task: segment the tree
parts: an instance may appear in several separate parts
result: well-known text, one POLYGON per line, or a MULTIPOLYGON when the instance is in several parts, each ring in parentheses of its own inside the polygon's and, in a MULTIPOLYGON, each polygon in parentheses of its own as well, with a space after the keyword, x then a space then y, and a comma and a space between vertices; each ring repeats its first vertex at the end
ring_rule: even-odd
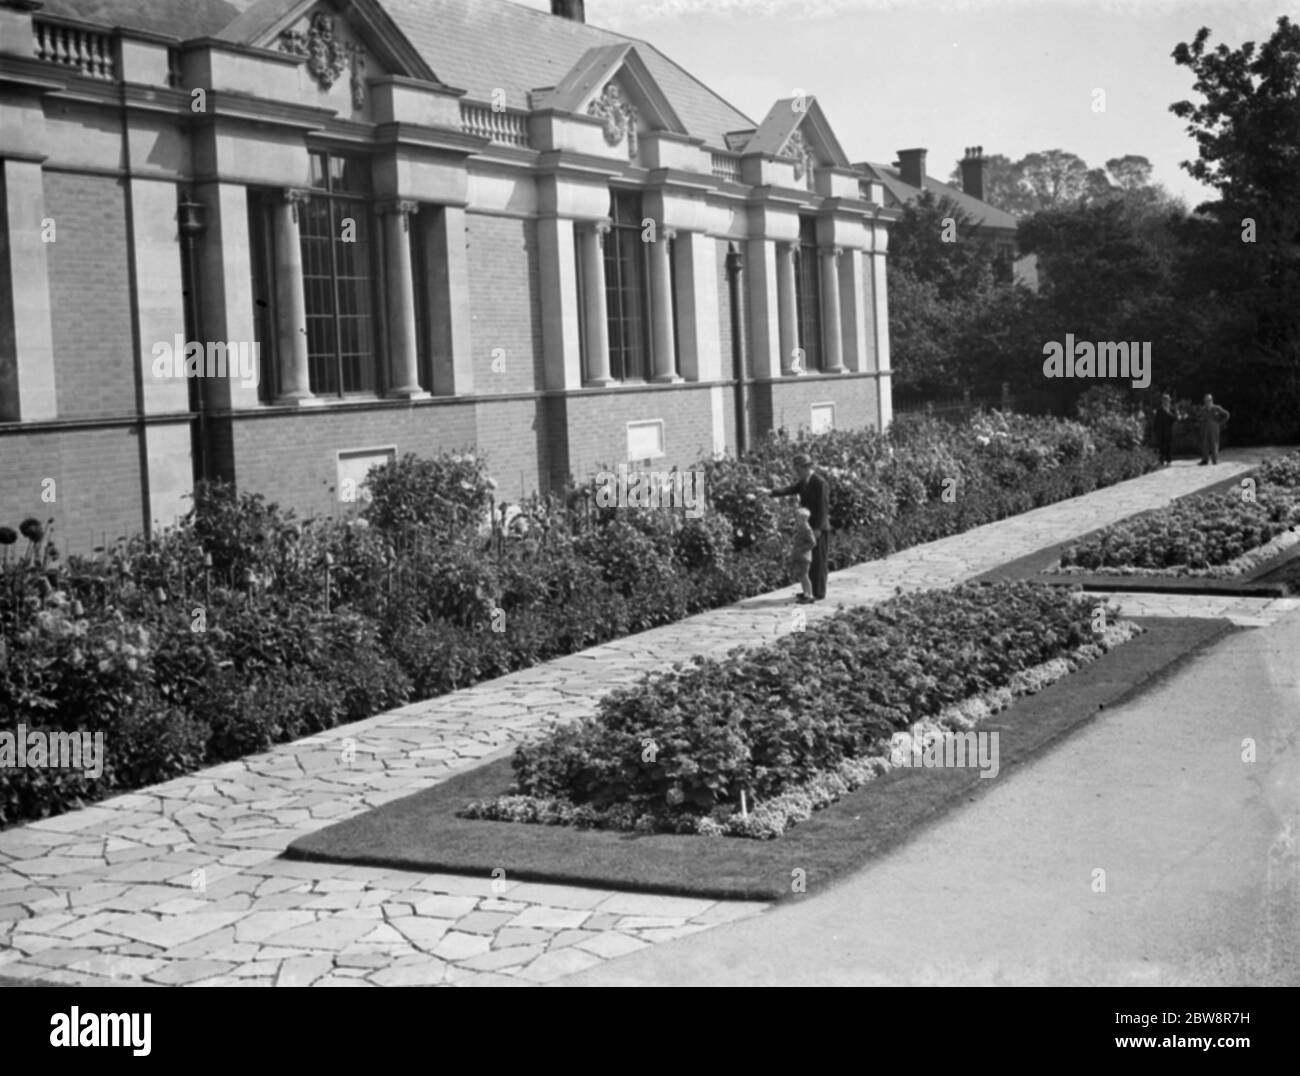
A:
MULTIPOLYGON (((984 190, 983 201, 1014 215, 1030 212, 1035 208, 1030 195, 1021 182, 1021 167, 1019 162, 1014 162, 1004 155, 994 154, 985 158, 984 190)), ((962 190, 963 179, 960 161, 949 175, 949 184, 962 190)))
POLYGON ((1020 167, 1022 184, 1027 187, 1033 198, 1035 209, 1054 209, 1082 199, 1089 190, 1089 171, 1085 162, 1075 154, 1057 149, 1028 154, 1022 161, 1020 167))
POLYGON ((889 295, 891 348, 897 389, 944 393, 967 387, 984 389, 997 383, 988 373, 1009 336, 1001 297, 1017 288, 997 283, 998 256, 995 244, 978 236, 973 220, 948 198, 937 198, 928 190, 907 206, 890 233, 889 295))
POLYGON ((1261 48, 1248 41, 1236 50, 1222 44, 1208 51, 1209 29, 1202 28, 1190 44, 1180 43, 1172 54, 1175 63, 1192 70, 1200 103, 1183 100, 1171 106, 1197 144, 1198 158, 1181 165, 1191 176, 1217 189, 1219 197, 1198 207, 1212 225, 1193 230, 1189 238, 1203 261, 1188 268, 1189 281, 1215 296, 1224 322, 1241 333, 1229 394, 1259 436, 1294 437, 1300 430, 1296 417, 1300 399, 1300 27, 1282 15, 1271 38, 1261 48))
POLYGON ((910 273, 914 278, 935 284, 943 301, 970 297, 991 283, 995 254, 993 244, 977 235, 975 221, 950 199, 937 197, 932 191, 925 191, 904 208, 902 216, 890 232, 890 270, 910 273))
MULTIPOLYGON (((1145 156, 1130 154, 1108 160, 1104 168, 1090 168, 1078 155, 1055 149, 1029 154, 1015 163, 1001 154, 986 158, 985 201, 1020 218, 1041 210, 1097 201, 1118 196, 1144 198, 1150 201, 1167 202, 1168 196, 1159 185, 1151 184, 1152 165, 1145 156)), ((950 183, 961 186, 961 162, 950 175, 950 183)))
POLYGON ((1134 191, 1150 186, 1152 166, 1148 158, 1138 155, 1128 154, 1121 157, 1113 158, 1105 161, 1105 169, 1116 186, 1125 191, 1134 191))

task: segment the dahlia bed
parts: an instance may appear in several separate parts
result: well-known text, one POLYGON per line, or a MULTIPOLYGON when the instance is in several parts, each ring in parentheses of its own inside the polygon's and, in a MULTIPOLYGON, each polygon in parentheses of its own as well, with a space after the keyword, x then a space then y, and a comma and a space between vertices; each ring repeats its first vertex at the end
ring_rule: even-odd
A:
POLYGON ((461 817, 609 829, 771 838, 889 768, 899 733, 924 741, 944 730, 968 730, 1021 695, 1033 693, 1140 632, 1135 624, 1116 620, 1119 611, 1075 592, 1027 582, 1004 582, 901 595, 878 606, 847 610, 770 645, 735 650, 721 659, 697 658, 604 697, 595 714, 515 750, 513 794, 466 805, 461 817))
POLYGON ((1229 491, 1188 497, 1160 510, 1109 527, 1063 551, 1059 564, 1047 570, 1060 573, 1109 572, 1132 575, 1230 577, 1246 573, 1300 541, 1300 534, 1294 529, 1300 521, 1300 452, 1267 462, 1255 476, 1243 479, 1240 486, 1229 491))

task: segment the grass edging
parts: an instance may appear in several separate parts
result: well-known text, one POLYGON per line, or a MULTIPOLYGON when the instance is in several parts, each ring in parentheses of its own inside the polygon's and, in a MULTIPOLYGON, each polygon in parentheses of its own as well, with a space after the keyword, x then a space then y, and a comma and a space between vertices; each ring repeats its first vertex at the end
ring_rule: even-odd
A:
MULTIPOLYGON (((1082 543, 1110 528, 1162 510, 1169 505, 1160 505, 1130 515, 1088 532, 1051 545, 1002 564, 973 578, 974 582, 992 582, 1006 580, 1027 580, 1056 586, 1077 587, 1091 592, 1171 593, 1192 595, 1279 598, 1292 594, 1294 590, 1284 581, 1267 581, 1267 577, 1277 573, 1300 555, 1300 543, 1282 550, 1241 575, 1224 577, 1081 571, 1052 573, 1046 571, 1058 562, 1065 548, 1082 543)), ((1168 504, 1238 488, 1241 479, 1253 476, 1261 469, 1262 464, 1237 475, 1172 499, 1168 504)))
MULTIPOLYGON (((780 900, 791 896, 792 871, 802 870, 807 892, 816 891, 919 833, 964 798, 982 793, 994 781, 980 778, 978 769, 946 770, 896 769, 858 788, 773 841, 727 840, 669 834, 638 834, 460 819, 454 813, 470 799, 484 799, 504 792, 513 782, 509 754, 436 785, 294 841, 285 852, 286 858, 489 877, 499 868, 508 880, 544 882, 721 899, 780 900)), ((1132 618, 1148 630, 1098 660, 980 723, 980 731, 1000 733, 1000 777, 1090 722, 1100 710, 1128 701, 1168 676, 1193 654, 1235 628, 1228 622, 1199 619, 1132 618)))

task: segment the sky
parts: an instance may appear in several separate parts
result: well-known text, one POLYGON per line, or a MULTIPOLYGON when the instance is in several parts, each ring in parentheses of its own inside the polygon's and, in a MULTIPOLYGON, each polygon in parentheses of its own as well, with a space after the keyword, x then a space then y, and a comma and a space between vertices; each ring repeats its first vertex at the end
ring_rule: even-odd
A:
MULTIPOLYGON (((1210 29, 1209 45, 1267 41, 1282 13, 1300 19, 1300 0, 842 0, 586 0, 587 22, 647 40, 757 122, 777 99, 803 91, 817 98, 850 159, 892 163, 899 148, 927 148, 927 173, 944 181, 969 145, 1016 160, 1030 152, 1059 148, 1079 155, 1093 168, 1126 154, 1144 155, 1153 163, 1153 179, 1193 207, 1213 195, 1178 166, 1195 155, 1195 144, 1168 106, 1183 99, 1197 100, 1190 70, 1174 64, 1170 53, 1204 26, 1210 29)), ((523 0, 526 6, 549 10, 549 0, 523 0)))

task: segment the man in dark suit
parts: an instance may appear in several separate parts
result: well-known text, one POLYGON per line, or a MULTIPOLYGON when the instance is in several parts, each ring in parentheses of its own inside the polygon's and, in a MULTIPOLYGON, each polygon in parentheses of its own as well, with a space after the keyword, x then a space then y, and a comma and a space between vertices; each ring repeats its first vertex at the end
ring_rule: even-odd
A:
POLYGON ((829 544, 829 485, 825 477, 815 472, 811 457, 801 453, 793 458, 798 480, 789 486, 766 490, 773 497, 797 495, 801 506, 810 512, 809 524, 818 540, 813 553, 810 575, 813 589, 813 600, 826 598, 829 544))

